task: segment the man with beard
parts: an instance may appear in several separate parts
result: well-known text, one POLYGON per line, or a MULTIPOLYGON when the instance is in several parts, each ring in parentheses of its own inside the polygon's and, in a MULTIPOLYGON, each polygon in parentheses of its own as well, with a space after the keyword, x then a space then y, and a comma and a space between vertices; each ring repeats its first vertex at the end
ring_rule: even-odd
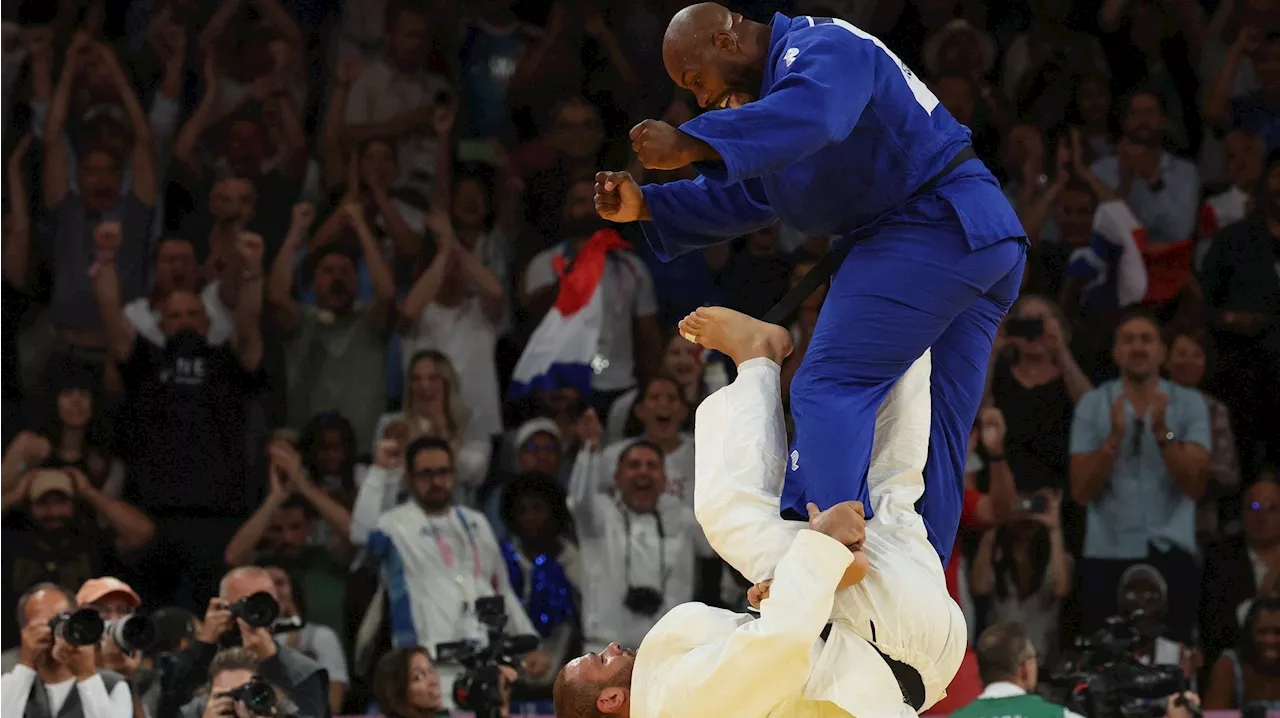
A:
MULTIPOLYGON (((488 636, 475 611, 477 598, 503 596, 510 634, 532 634, 536 631, 511 587, 502 550, 482 512, 454 504, 455 473, 454 450, 448 442, 434 437, 421 437, 408 444, 403 456, 404 480, 412 499, 381 515, 366 545, 369 554, 380 562, 384 586, 389 599, 391 636, 394 647, 423 646, 438 667, 448 706, 452 707, 452 683, 461 672, 461 665, 436 660, 437 645, 462 640, 487 641, 488 636)), ((366 480, 372 480, 374 471, 387 471, 400 461, 393 455, 395 441, 380 442, 376 462, 366 480)), ((548 656, 536 651, 525 658, 525 668, 535 678, 549 669, 548 656)))
POLYGON ((655 253, 666 258, 725 241, 780 220, 808 235, 836 235, 832 251, 765 319, 778 324, 820 283, 834 276, 806 356, 789 388, 795 435, 781 509, 786 517, 803 521, 809 501, 824 509, 855 499, 871 509, 866 479, 878 406, 908 367, 932 347, 933 411, 921 514, 941 562, 949 558, 960 516, 967 439, 984 390, 984 364, 1000 321, 1016 297, 1022 277, 1027 244, 1017 216, 971 147, 969 131, 957 122, 921 80, 877 39, 840 19, 775 15, 771 25, 758 24, 715 3, 700 3, 674 15, 663 42, 664 63, 671 78, 710 110, 676 128, 653 119, 640 123, 630 133, 639 161, 649 169, 670 169, 691 164, 703 175, 696 180, 641 187, 625 172, 597 173, 595 203, 600 216, 616 222, 638 221, 655 253))
POLYGON ((130 471, 130 490, 140 508, 158 519, 153 549, 144 557, 145 575, 155 582, 140 592, 160 605, 175 604, 193 608, 214 593, 223 567, 221 550, 252 506, 247 503, 245 434, 248 427, 247 402, 265 384, 259 370, 263 349, 259 321, 262 299, 262 237, 243 232, 236 247, 244 268, 230 342, 217 347, 208 340, 211 322, 201 298, 191 291, 174 290, 161 303, 158 324, 165 343, 157 346, 139 333, 123 312, 116 266, 116 251, 121 239, 119 223, 102 223, 94 233, 98 271, 92 282, 111 357, 118 362, 128 398, 123 414, 120 451, 130 471), (178 595, 185 582, 193 595, 178 595))
POLYGON ((356 256, 346 242, 334 242, 308 255, 306 262, 312 269, 311 285, 316 298, 316 305, 303 305, 293 296, 298 252, 314 219, 314 210, 305 203, 295 206, 293 224, 274 263, 267 298, 279 327, 287 338, 286 354, 288 374, 289 425, 299 429, 319 413, 335 412, 349 419, 356 432, 357 446, 372 446, 374 429, 387 401, 385 387, 387 339, 393 325, 393 311, 396 293, 392 272, 367 223, 361 205, 347 202, 339 209, 349 230, 353 232, 372 282, 374 297, 370 303, 357 303, 358 281, 356 256))
MULTIPOLYGON (((1209 466, 1210 431, 1207 406, 1199 393, 1160 378, 1159 371, 1167 353, 1155 318, 1141 311, 1133 311, 1118 324, 1112 352, 1121 377, 1102 384, 1082 398, 1076 408, 1070 438, 1069 482, 1072 498, 1088 510, 1081 568, 1084 595, 1092 597, 1085 605, 1082 630, 1087 633, 1099 628, 1117 609, 1117 589, 1126 570, 1136 564, 1149 564, 1166 576, 1186 577, 1191 582, 1198 573, 1194 504, 1205 491, 1209 466)), ((1169 637, 1188 643, 1196 609, 1194 592, 1178 591, 1169 595, 1169 637)))
POLYGON ((1154 91, 1141 89, 1132 93, 1124 104, 1121 126, 1123 134, 1118 143, 1115 156, 1101 159, 1092 164, 1092 172, 1125 201, 1145 227, 1147 241, 1157 247, 1191 239, 1195 229, 1199 206, 1200 180, 1197 168, 1193 163, 1164 151, 1165 132, 1168 124, 1160 97, 1154 91))

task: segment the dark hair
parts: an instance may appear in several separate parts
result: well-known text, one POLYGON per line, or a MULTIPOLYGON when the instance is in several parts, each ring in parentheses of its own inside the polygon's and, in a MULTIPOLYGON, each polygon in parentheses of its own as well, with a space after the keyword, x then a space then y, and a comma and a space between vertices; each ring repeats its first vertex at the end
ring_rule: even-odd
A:
MULTIPOLYGON (((1134 306, 1127 308, 1121 312, 1119 317, 1115 324, 1115 334, 1118 335, 1120 328, 1131 321, 1140 320, 1150 323, 1156 330, 1159 336, 1162 331, 1162 324, 1157 315, 1139 304, 1134 306)), ((1161 339, 1163 342, 1163 335, 1161 339)))
POLYGON ((454 462, 453 448, 449 442, 441 438, 433 436, 422 436, 409 443, 405 450, 404 462, 406 472, 411 474, 414 461, 420 453, 433 450, 444 452, 448 456, 451 469, 454 462))
POLYGON ((566 533, 572 524, 571 518, 567 508, 566 492, 553 477, 540 472, 526 472, 514 479, 503 491, 500 502, 500 516, 508 531, 513 531, 518 503, 520 498, 527 495, 545 501, 548 505, 555 527, 554 534, 558 536, 566 533))
POLYGON ((637 392, 623 428, 623 436, 628 437, 637 437, 643 434, 644 426, 635 413, 636 407, 643 402, 650 387, 656 383, 665 382, 672 384, 675 388, 679 401, 686 407, 686 417, 681 429, 688 429, 693 413, 683 393, 683 389, 678 381, 670 375, 663 373, 659 373, 648 378, 640 387, 637 392))
POLYGON ((350 421, 337 412, 326 412, 314 416, 302 429, 296 446, 311 477, 319 478, 320 474, 316 459, 316 452, 325 431, 338 431, 346 456, 339 476, 344 494, 353 500, 356 492, 354 477, 357 447, 354 429, 350 421))
POLYGON ((359 267, 360 258, 347 241, 340 240, 331 242, 308 253, 304 261, 305 273, 308 278, 308 286, 314 284, 315 274, 323 260, 329 256, 336 255, 346 257, 355 267, 359 267))
POLYGON ((657 454, 659 458, 665 460, 665 453, 659 446, 654 443, 644 439, 635 440, 622 450, 618 458, 618 467, 622 464, 631 453, 638 449, 647 449, 652 451, 657 454))
MULTIPOLYGON (((484 227, 486 231, 492 229, 497 219, 497 203, 494 186, 496 182, 493 169, 480 163, 461 163, 455 166, 450 195, 451 200, 456 197, 458 188, 465 182, 473 182, 479 185, 485 197, 486 207, 486 212, 484 220, 484 227)), ((452 203, 449 209, 449 213, 452 217, 452 203)))
POLYGON ((1163 338, 1166 345, 1171 348, 1175 340, 1181 337, 1185 337, 1201 348, 1206 357, 1206 365, 1210 364, 1209 359, 1213 352, 1214 348, 1211 336, 1203 325, 1188 323, 1174 323, 1165 328, 1163 332, 1163 338))
POLYGON ((1015 677, 1023 663, 1034 655, 1034 647, 1023 624, 1015 621, 995 623, 982 632, 978 639, 976 649, 979 675, 984 685, 1015 677))
POLYGON ((1253 630, 1257 621, 1259 614, 1265 612, 1280 612, 1280 598, 1271 596, 1256 599, 1252 604, 1243 623, 1239 650, 1243 661, 1250 664, 1254 663, 1257 658, 1257 648, 1253 640, 1253 630))
POLYGON ((259 663, 257 655, 244 647, 235 647, 221 650, 214 656, 209 665, 208 677, 211 682, 214 677, 223 672, 241 670, 257 674, 259 663))
MULTIPOLYGON (((1018 601, 1024 601, 1034 595, 1041 586, 1050 560, 1051 546, 1048 531, 1044 526, 1036 525, 1034 531, 1025 539, 1029 544, 1032 574, 1028 589, 1023 591, 1020 587, 1016 588, 1018 601)), ((994 591, 997 597, 1003 599, 1007 597, 1008 591, 1006 578, 1012 577, 1017 585, 1015 566, 1012 554, 1015 541, 1014 532, 1007 526, 1002 526, 996 529, 995 540, 1001 554, 999 560, 993 561, 994 591)))
POLYGON ((27 626, 26 608, 29 601, 35 594, 46 591, 55 591, 63 595, 69 603, 72 610, 77 609, 76 595, 70 590, 53 582, 41 582, 31 587, 18 598, 16 609, 17 624, 20 628, 27 626))
POLYGON ((410 679, 410 665, 414 656, 421 655, 430 658, 425 648, 418 646, 394 648, 379 659, 374 670, 373 683, 373 691, 381 714, 386 718, 430 718, 434 713, 419 709, 407 698, 410 679))
MULTIPOLYGON (((82 463, 86 463, 90 456, 101 458, 107 471, 112 460, 111 443, 111 429, 100 406, 102 384, 96 371, 70 355, 55 355, 46 366, 47 403, 42 408, 39 433, 48 438, 54 447, 59 445, 64 428, 57 408, 57 398, 62 392, 75 389, 83 389, 90 394, 91 415, 84 431, 82 463)), ((99 488, 106 476, 90 476, 87 470, 86 475, 99 488)), ((66 465, 57 461, 55 454, 45 464, 52 466, 66 465)))
POLYGON ((562 668, 556 677, 553 686, 554 715, 558 718, 603 718, 597 706, 597 701, 600 691, 606 684, 601 682, 583 681, 576 685, 569 682, 566 669, 562 668))

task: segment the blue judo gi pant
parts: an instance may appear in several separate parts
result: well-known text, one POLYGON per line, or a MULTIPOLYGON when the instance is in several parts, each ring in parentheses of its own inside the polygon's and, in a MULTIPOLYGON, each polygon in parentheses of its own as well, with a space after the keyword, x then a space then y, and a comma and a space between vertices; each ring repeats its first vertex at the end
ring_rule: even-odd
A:
POLYGON ((971 250, 962 224, 949 202, 936 194, 919 195, 881 222, 835 241, 855 243, 833 278, 814 333, 789 393, 795 431, 781 504, 784 518, 805 518, 807 501, 824 509, 843 501, 861 501, 872 519, 867 480, 877 410, 890 388, 925 350, 932 348, 931 415, 928 461, 924 472, 925 492, 918 505, 930 540, 946 565, 960 521, 968 439, 984 391, 986 370, 997 327, 1016 298, 1021 283, 1027 243, 1019 236, 971 250))

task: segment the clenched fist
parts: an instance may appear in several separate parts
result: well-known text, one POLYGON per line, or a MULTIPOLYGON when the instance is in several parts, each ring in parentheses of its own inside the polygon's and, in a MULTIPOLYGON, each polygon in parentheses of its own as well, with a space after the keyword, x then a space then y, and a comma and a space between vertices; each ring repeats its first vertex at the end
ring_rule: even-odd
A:
POLYGON ((658 120, 644 120, 632 129, 629 136, 632 141, 632 147, 643 166, 648 169, 665 170, 679 169, 697 161, 717 159, 718 155, 708 144, 685 133, 665 122, 658 120))
POLYGON ((646 221, 651 219, 645 199, 639 186, 628 172, 615 172, 603 171, 596 174, 594 202, 597 213, 604 219, 619 223, 638 221, 646 221))

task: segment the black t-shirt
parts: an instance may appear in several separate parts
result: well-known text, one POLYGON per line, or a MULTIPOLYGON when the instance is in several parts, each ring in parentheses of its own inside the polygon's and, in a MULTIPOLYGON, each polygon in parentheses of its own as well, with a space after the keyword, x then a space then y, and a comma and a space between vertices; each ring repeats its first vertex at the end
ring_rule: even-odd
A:
POLYGON ((3 648, 7 649, 19 644, 20 638, 16 618, 16 605, 20 596, 38 583, 49 582, 75 590, 90 578, 107 575, 120 576, 122 569, 115 552, 115 537, 112 532, 103 530, 82 512, 63 531, 51 532, 43 531, 36 527, 23 511, 14 511, 5 517, 0 526, 3 537, 3 578, 0 582, 3 586, 3 648))
POLYGON ((4 280, 0 299, 2 303, 0 331, 0 369, 4 399, 20 402, 22 395, 19 361, 19 337, 25 317, 31 303, 28 295, 11 284, 8 280, 4 280))
POLYGON ((120 366, 127 396, 122 452, 130 471, 129 496, 144 512, 189 512, 213 515, 241 515, 250 509, 246 471, 247 458, 246 437, 249 402, 266 383, 263 372, 246 372, 230 347, 201 345, 174 350, 156 346, 139 336, 130 360, 120 366))
POLYGON ((1020 491, 1029 492, 1044 488, 1066 490, 1069 455, 1068 441, 1074 406, 1062 378, 1031 388, 1024 387, 1013 375, 1009 363, 1002 358, 993 366, 992 391, 995 405, 1004 415, 1007 428, 1006 457, 1020 491))

